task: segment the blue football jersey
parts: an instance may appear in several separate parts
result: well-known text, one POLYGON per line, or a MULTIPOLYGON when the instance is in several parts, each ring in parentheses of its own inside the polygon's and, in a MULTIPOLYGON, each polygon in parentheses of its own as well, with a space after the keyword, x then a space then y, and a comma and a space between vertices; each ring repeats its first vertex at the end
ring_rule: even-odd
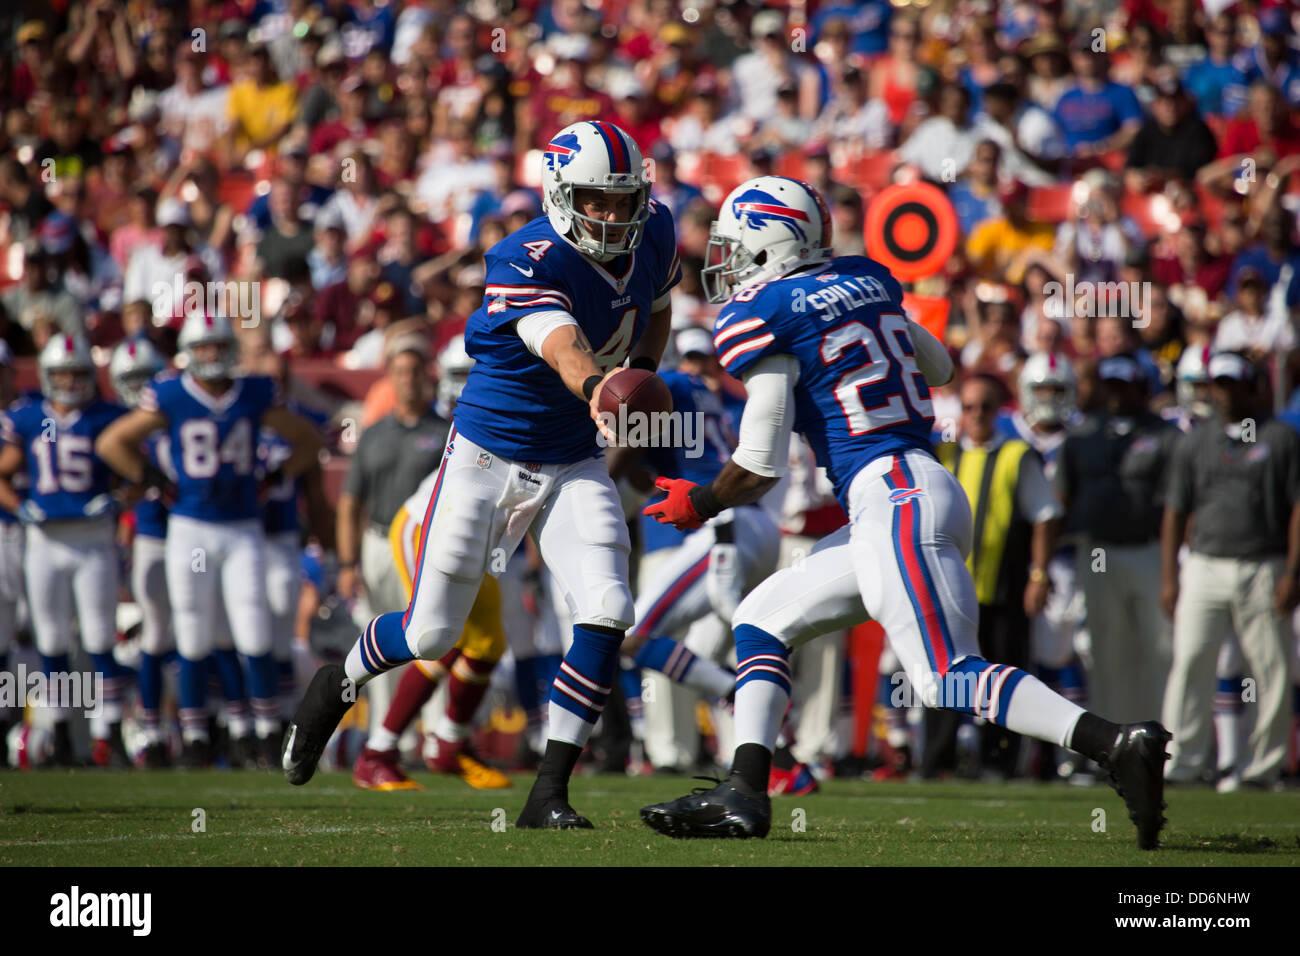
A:
MULTIPOLYGON (((136 525, 135 532, 137 536, 165 539, 166 533, 168 509, 158 497, 140 499, 134 507, 136 525)), ((176 482, 177 475, 171 461, 170 450, 170 440, 167 434, 161 432, 146 438, 144 450, 149 462, 176 482)))
POLYGON ((167 418, 172 462, 176 471, 177 499, 171 513, 205 521, 226 522, 259 518, 261 513, 256 468, 256 438, 263 414, 280 400, 274 380, 261 376, 236 377, 225 394, 216 397, 208 393, 187 373, 169 373, 159 376, 142 390, 139 408, 159 412, 167 418))
POLYGON ((569 391, 552 368, 528 350, 514 328, 515 321, 534 312, 561 310, 573 315, 594 350, 597 364, 606 371, 623 363, 647 326, 652 304, 681 280, 672 216, 664 206, 652 201, 641 246, 629 254, 602 265, 587 259, 557 234, 545 217, 538 218, 495 245, 486 255, 485 303, 467 320, 465 347, 475 361, 455 412, 455 427, 472 441, 507 459, 543 463, 569 463, 602 454, 587 404, 569 391))
MULTIPOLYGON (((269 535, 297 531, 299 527, 299 494, 302 488, 301 477, 293 478, 286 477, 268 491, 262 510, 264 531, 269 535)), ((292 454, 292 445, 272 429, 263 426, 259 431, 257 452, 258 464, 263 474, 271 472, 282 465, 292 454)), ((322 428, 328 419, 323 415, 291 401, 288 405, 290 410, 322 428)))
POLYGON ((98 399, 61 417, 49 402, 39 397, 20 400, 0 417, 0 440, 20 447, 24 454, 28 487, 25 497, 35 505, 43 520, 64 520, 98 516, 109 512, 113 506, 110 494, 114 478, 113 472, 94 452, 94 442, 108 425, 128 410, 123 406, 98 399))
MULTIPOLYGON (((735 430, 739 421, 734 397, 713 392, 701 377, 677 371, 660 373, 672 395, 675 410, 692 431, 678 447, 649 448, 642 458, 646 465, 659 475, 671 478, 684 478, 698 484, 705 484, 713 480, 730 458, 736 446, 735 430)), ((640 521, 643 550, 647 553, 661 548, 680 544, 688 534, 641 514, 640 521)))
POLYGON ((795 429, 804 436, 833 483, 838 502, 848 511, 846 497, 850 481, 865 465, 882 456, 921 448, 931 455, 930 436, 934 418, 929 389, 917 365, 902 303, 902 289, 885 266, 863 256, 839 257, 819 268, 743 289, 722 309, 715 326, 715 348, 726 371, 739 379, 762 358, 771 355, 793 355, 800 368, 795 390, 795 429))

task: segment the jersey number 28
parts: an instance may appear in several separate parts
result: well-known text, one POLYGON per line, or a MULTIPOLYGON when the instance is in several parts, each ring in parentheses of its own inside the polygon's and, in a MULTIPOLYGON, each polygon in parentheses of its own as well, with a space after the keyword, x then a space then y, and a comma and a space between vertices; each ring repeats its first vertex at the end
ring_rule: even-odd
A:
POLYGON ((880 329, 886 346, 884 350, 874 332, 861 322, 850 322, 827 333, 822 340, 820 351, 823 363, 830 364, 838 360, 847 349, 861 343, 872 361, 845 372, 836 382, 835 395, 848 420, 850 434, 859 435, 910 421, 909 407, 919 417, 933 419, 933 405, 927 394, 924 398, 917 382, 925 383, 913 356, 906 353, 899 336, 908 336, 906 319, 898 313, 885 313, 880 316, 880 329), (892 394, 883 403, 867 408, 862 398, 861 390, 889 378, 894 360, 899 364, 904 392, 892 394))

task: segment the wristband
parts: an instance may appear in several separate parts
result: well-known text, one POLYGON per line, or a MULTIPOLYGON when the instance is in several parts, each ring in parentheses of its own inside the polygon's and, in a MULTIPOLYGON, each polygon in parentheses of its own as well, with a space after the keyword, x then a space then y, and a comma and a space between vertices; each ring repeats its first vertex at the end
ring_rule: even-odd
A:
POLYGON ((582 387, 582 391, 586 400, 590 402, 595 389, 604 378, 600 375, 593 375, 584 380, 582 387))
POLYGON ((1029 581, 1036 583, 1043 583, 1048 581, 1049 577, 1047 573, 1042 567, 1035 566, 1030 569, 1029 576, 1029 581))
POLYGON ((657 371, 658 364, 648 356, 640 356, 631 360, 629 367, 635 369, 642 369, 654 373, 657 371))
POLYGON ((703 519, 708 520, 714 517, 724 509, 709 485, 698 485, 689 491, 688 496, 693 507, 698 515, 703 519))

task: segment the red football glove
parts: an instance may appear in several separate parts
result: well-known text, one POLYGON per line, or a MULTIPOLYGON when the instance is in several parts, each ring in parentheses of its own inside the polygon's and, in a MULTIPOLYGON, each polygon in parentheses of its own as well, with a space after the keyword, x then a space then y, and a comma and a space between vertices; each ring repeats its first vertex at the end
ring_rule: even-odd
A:
POLYGON ((690 491, 698 485, 688 480, 659 477, 655 483, 656 487, 668 493, 668 498, 645 507, 642 514, 655 518, 662 524, 671 524, 679 530, 689 531, 699 529, 706 520, 699 515, 689 497, 690 491))

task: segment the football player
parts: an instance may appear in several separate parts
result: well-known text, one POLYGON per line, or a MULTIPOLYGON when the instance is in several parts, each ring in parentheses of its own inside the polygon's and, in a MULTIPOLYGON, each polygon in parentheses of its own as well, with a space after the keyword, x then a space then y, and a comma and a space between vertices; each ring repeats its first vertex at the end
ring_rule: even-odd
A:
MULTIPOLYGON (((18 629, 21 615, 26 615, 23 567, 24 535, 23 526, 14 512, 0 505, 0 672, 9 672, 8 653, 18 629)), ((14 382, 13 355, 7 343, 0 339, 0 411, 6 409, 17 396, 14 382)), ((4 741, 12 719, 19 714, 9 707, 0 706, 0 741, 4 741)), ((25 473, 20 472, 12 476, 11 483, 20 501, 26 491, 25 473)))
POLYGON ((181 665, 180 702, 183 744, 182 763, 187 767, 204 766, 209 760, 206 657, 216 648, 217 607, 223 606, 236 649, 247 657, 256 748, 264 760, 273 763, 280 724, 276 672, 266 588, 266 565, 255 451, 258 428, 267 425, 291 442, 294 450, 281 468, 262 479, 265 488, 302 473, 315 462, 322 441, 313 425, 282 407, 275 382, 262 376, 236 377, 236 339, 228 318, 195 313, 185 319, 178 342, 186 361, 183 373, 161 376, 143 388, 137 407, 100 435, 95 449, 114 470, 129 481, 172 493, 173 481, 145 457, 139 446, 153 432, 166 431, 177 476, 165 543, 166 577, 181 665))
MULTIPOLYGON (((167 506, 158 490, 154 490, 134 504, 134 528, 131 543, 131 591, 141 612, 140 661, 137 673, 141 728, 145 743, 141 761, 148 770, 170 767, 171 761, 160 721, 163 659, 175 647, 170 604, 168 599, 164 555, 167 524, 167 506)), ((137 338, 123 342, 114 350, 109 367, 111 383, 118 399, 127 408, 138 408, 142 389, 168 365, 161 355, 147 339, 137 338)), ((149 462, 174 481, 176 476, 171 463, 166 434, 158 433, 145 439, 143 450, 149 462)))
POLYGON ((885 267, 865 257, 831 257, 831 219, 824 201, 810 186, 784 177, 760 177, 743 183, 727 197, 711 233, 704 285, 711 302, 728 301, 715 325, 715 343, 725 370, 745 380, 748 396, 737 450, 715 480, 702 486, 684 479, 658 479, 667 499, 648 505, 645 512, 683 529, 695 529, 724 510, 756 500, 781 478, 792 428, 802 432, 831 478, 851 524, 821 541, 802 567, 774 574, 744 600, 733 618, 738 661, 735 753, 729 777, 714 788, 641 810, 650 827, 675 836, 765 837, 772 818, 767 786, 774 742, 790 694, 789 648, 813 636, 873 618, 882 625, 910 680, 935 705, 984 718, 1017 733, 1069 747, 1106 767, 1137 825, 1140 847, 1155 848, 1161 824, 1165 731, 1156 721, 1120 727, 1070 702, 1021 669, 984 661, 977 652, 975 587, 964 560, 971 546, 971 508, 962 487, 931 451, 932 410, 928 385, 948 382, 954 370, 944 346, 904 314, 901 286, 885 267))
MULTIPOLYGON (((1031 653, 1042 681, 1054 691, 1083 707, 1086 699, 1084 669, 1075 649, 1075 640, 1084 622, 1083 594, 1075 579, 1075 542, 1066 539, 1049 561, 1046 571, 1050 588, 1043 612, 1030 620, 1031 653)), ((1077 379, 1071 361, 1060 353, 1038 352, 1025 359, 1018 381, 1019 407, 1010 417, 1011 431, 1041 454, 1045 478, 1052 482, 1058 453, 1069 428, 1081 419, 1075 402, 1077 379)), ((1069 778, 1076 769, 1072 754, 1056 762, 1057 774, 1069 778)))
POLYGON ((467 322, 466 349, 477 362, 469 374, 423 526, 412 600, 407 611, 381 615, 368 626, 342 666, 328 665, 317 673, 286 735, 283 764, 290 783, 309 781, 325 744, 352 701, 352 686, 414 658, 437 660, 458 641, 485 572, 501 573, 525 533, 532 535, 550 572, 558 579, 573 614, 573 638, 551 690, 549 740, 531 793, 515 825, 522 828, 589 828, 592 824, 569 806, 570 774, 605 705, 617 669, 618 649, 634 615, 628 580, 630 541, 616 488, 608 473, 597 429, 600 385, 625 362, 653 371, 659 364, 670 329, 669 291, 680 279, 672 217, 649 197, 650 185, 638 146, 623 130, 606 122, 579 122, 559 131, 543 151, 544 214, 501 241, 488 252, 484 305, 467 322))
MULTIPOLYGON (((95 450, 96 439, 128 410, 96 396, 95 369, 88 343, 81 337, 59 334, 49 340, 38 357, 41 396, 21 400, 0 418, 0 506, 14 512, 27 524, 24 557, 26 588, 37 646, 46 675, 70 672, 69 647, 75 617, 83 646, 103 680, 102 719, 91 721, 96 763, 130 766, 121 737, 121 696, 128 675, 113 657, 119 576, 115 531, 116 505, 111 493, 113 474, 95 450), (10 479, 24 468, 30 484, 26 497, 19 502, 10 479)), ((66 708, 54 707, 54 766, 69 766, 74 763, 66 708)))

